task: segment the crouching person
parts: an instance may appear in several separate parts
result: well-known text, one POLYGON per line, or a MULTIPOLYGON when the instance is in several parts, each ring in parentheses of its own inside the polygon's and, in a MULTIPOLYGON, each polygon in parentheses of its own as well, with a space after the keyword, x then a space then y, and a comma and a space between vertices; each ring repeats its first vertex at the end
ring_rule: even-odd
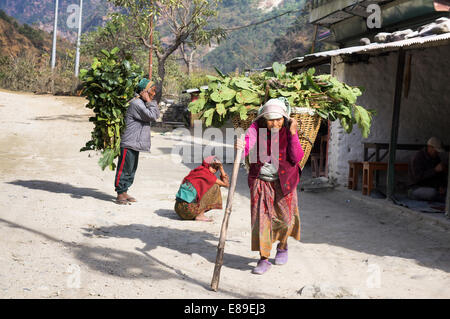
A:
POLYGON ((229 177, 224 171, 222 163, 214 156, 210 156, 205 159, 201 165, 190 172, 183 180, 176 197, 176 201, 174 209, 180 218, 187 220, 206 221, 208 222, 213 221, 204 215, 206 211, 217 209, 222 209, 222 199, 220 187, 229 187, 229 177), (215 175, 220 170, 220 179, 215 175))

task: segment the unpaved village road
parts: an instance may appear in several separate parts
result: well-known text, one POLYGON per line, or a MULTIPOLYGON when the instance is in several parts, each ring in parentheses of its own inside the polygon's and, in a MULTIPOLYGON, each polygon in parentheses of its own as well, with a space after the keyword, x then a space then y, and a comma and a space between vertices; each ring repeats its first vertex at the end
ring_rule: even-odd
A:
MULTIPOLYGON (((448 232, 382 210, 366 203, 347 199, 348 193, 342 189, 319 193, 301 192, 299 198, 302 223, 302 238, 300 242, 289 240, 289 264, 275 267, 263 276, 252 275, 251 270, 256 264, 258 253, 250 251, 249 195, 245 170, 241 169, 230 222, 219 291, 213 293, 209 287, 213 272, 222 217, 221 211, 208 213, 215 221, 211 223, 181 221, 173 211, 174 197, 181 180, 194 165, 175 164, 170 157, 174 143, 173 134, 154 130, 151 154, 141 154, 136 180, 130 192, 139 202, 126 207, 114 204, 113 172, 99 169, 95 152, 78 152, 90 136, 92 124, 88 122, 90 111, 84 107, 85 99, 76 97, 60 97, 0 91, 0 298, 308 298, 312 297, 345 298, 450 298, 450 241, 448 232)), ((231 172, 231 165, 226 165, 226 171, 231 172)))

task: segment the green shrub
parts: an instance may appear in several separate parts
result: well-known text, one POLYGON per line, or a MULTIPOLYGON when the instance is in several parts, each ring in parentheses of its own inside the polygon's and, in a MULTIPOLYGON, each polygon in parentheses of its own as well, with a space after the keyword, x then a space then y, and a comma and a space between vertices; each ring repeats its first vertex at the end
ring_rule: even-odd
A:
POLYGON ((2 19, 8 22, 8 23, 12 23, 12 19, 13 20, 10 16, 8 16, 4 10, 0 10, 0 19, 2 19))
POLYGON ((208 85, 208 80, 209 82, 207 75, 209 75, 205 72, 195 72, 190 75, 185 77, 182 81, 181 86, 181 90, 184 90, 194 88, 201 88, 199 87, 204 86, 208 85))

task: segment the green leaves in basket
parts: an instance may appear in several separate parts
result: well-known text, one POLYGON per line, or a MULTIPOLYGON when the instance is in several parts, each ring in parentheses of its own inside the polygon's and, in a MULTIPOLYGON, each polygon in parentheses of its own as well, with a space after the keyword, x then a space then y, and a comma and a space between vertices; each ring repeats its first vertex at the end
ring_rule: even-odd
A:
POLYGON ((225 78, 227 76, 225 74, 220 71, 217 67, 214 67, 214 68, 218 74, 221 78, 225 78))
POLYGON ((205 118, 205 122, 206 126, 211 126, 213 119, 215 109, 214 108, 210 108, 204 112, 203 117, 205 118))
POLYGON ((189 110, 194 114, 200 114, 200 118, 204 120, 205 126, 221 126, 228 120, 236 116, 243 120, 248 119, 248 112, 256 110, 264 103, 265 99, 272 98, 285 97, 293 107, 304 107, 314 109, 315 113, 324 119, 332 121, 339 120, 346 132, 350 133, 356 123, 365 138, 369 135, 374 112, 356 104, 357 98, 362 94, 363 88, 350 86, 340 81, 328 74, 322 75, 315 75, 315 69, 311 68, 300 74, 288 73, 285 65, 275 62, 271 71, 254 72, 250 77, 239 75, 235 76, 225 75, 216 69, 219 76, 209 76, 208 89, 201 90, 198 100, 189 104, 189 110))
POLYGON ((212 101, 219 103, 230 100, 236 95, 236 91, 233 90, 225 86, 220 86, 222 87, 217 88, 211 95, 210 97, 212 101))
POLYGON ((246 77, 238 77, 240 78, 233 79, 230 83, 240 89, 242 89, 252 91, 257 90, 257 87, 253 84, 252 80, 246 77))
POLYGON ((206 100, 204 96, 203 97, 199 97, 196 101, 191 102, 188 107, 189 111, 194 114, 196 114, 203 110, 204 107, 206 103, 206 100))
POLYGON ((227 112, 224 104, 223 103, 220 103, 216 104, 216 110, 219 115, 223 115, 227 112))
POLYGON ((279 79, 283 78, 286 74, 286 66, 277 62, 274 62, 272 66, 273 72, 274 72, 276 77, 279 79))
POLYGON ((246 90, 241 90, 243 91, 237 92, 236 97, 236 101, 241 104, 256 104, 258 105, 261 101, 259 96, 258 93, 246 90))

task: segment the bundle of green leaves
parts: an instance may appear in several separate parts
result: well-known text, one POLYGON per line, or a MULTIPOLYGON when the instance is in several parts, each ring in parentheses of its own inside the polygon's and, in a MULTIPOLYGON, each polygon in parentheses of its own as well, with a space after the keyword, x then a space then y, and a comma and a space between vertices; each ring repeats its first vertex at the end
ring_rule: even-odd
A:
POLYGON ((119 49, 115 48, 110 51, 104 50, 101 51, 101 56, 94 58, 93 62, 89 70, 83 69, 80 72, 80 78, 82 82, 83 89, 82 93, 88 100, 87 108, 92 109, 95 115, 88 120, 94 124, 94 128, 91 134, 91 140, 79 151, 88 151, 90 150, 101 151, 102 156, 98 162, 103 171, 107 166, 113 171, 116 166, 113 160, 120 155, 120 137, 125 128, 125 115, 130 101, 134 96, 136 87, 143 73, 139 66, 131 62, 131 57, 119 58, 119 49))
POLYGON ((324 119, 332 121, 339 120, 347 133, 351 133, 354 123, 358 125, 364 138, 368 137, 374 112, 356 104, 357 99, 362 93, 362 88, 350 86, 329 75, 315 75, 314 67, 300 74, 294 74, 286 71, 286 65, 275 62, 270 70, 254 73, 249 76, 241 75, 225 75, 216 69, 219 76, 208 76, 209 83, 207 88, 201 88, 198 99, 189 104, 189 110, 194 114, 199 114, 207 126, 221 127, 228 120, 236 116, 243 120, 247 119, 249 112, 256 112, 265 101, 271 98, 285 97, 293 107, 310 108, 318 115, 324 119))

